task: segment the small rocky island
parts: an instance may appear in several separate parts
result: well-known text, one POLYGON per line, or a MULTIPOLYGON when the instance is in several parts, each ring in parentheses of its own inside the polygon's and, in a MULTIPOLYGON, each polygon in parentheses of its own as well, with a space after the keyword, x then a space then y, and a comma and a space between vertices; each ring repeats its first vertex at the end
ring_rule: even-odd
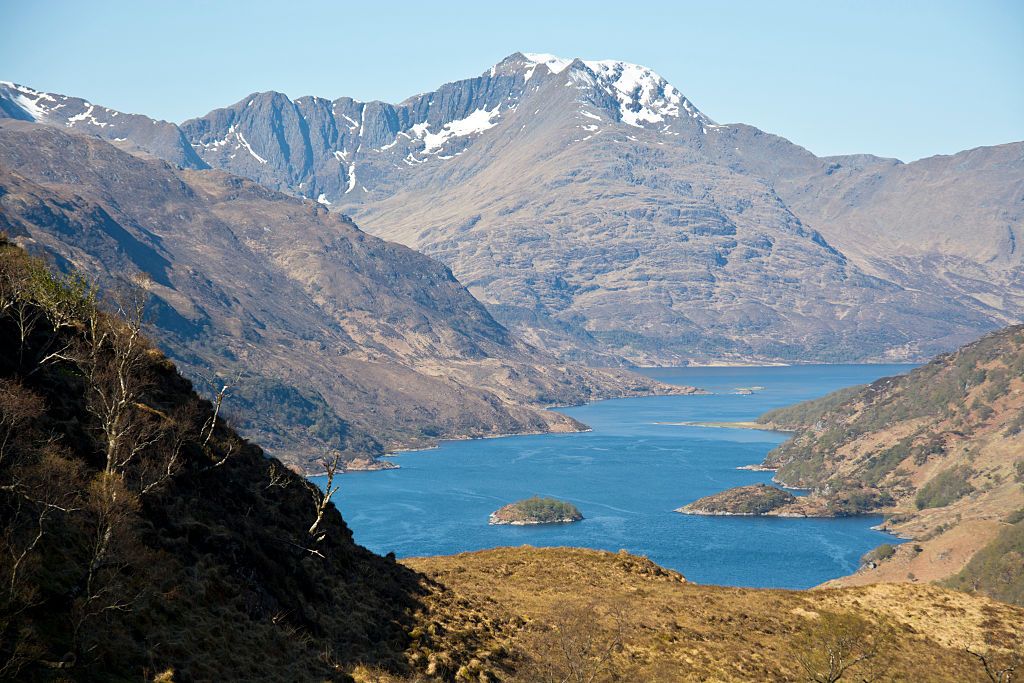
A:
POLYGON ((776 487, 764 484, 752 485, 732 488, 720 493, 701 498, 676 510, 682 514, 705 515, 734 515, 747 516, 775 514, 781 516, 780 511, 796 502, 797 498, 789 492, 776 487))
POLYGON ((552 498, 535 496, 505 506, 492 513, 489 518, 489 525, 522 525, 571 523, 582 520, 583 516, 575 506, 569 503, 552 498))

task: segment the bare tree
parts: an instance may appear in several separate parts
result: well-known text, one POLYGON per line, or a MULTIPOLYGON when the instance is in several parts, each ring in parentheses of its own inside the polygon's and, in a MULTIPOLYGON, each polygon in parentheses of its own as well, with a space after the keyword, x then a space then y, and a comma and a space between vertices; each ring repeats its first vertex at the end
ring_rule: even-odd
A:
POLYGON ((213 405, 214 409, 211 416, 206 420, 201 431, 202 439, 202 446, 207 447, 212 436, 224 401, 231 389, 237 386, 241 379, 241 372, 237 372, 231 379, 226 380, 222 383, 218 382, 221 388, 215 392, 213 405))
POLYGON ((341 456, 340 451, 331 451, 321 459, 321 463, 325 470, 326 480, 323 492, 314 484, 309 484, 315 507, 315 518, 308 531, 309 535, 313 537, 315 544, 323 540, 324 534, 319 530, 327 509, 331 502, 331 497, 341 488, 334 484, 336 476, 340 472, 341 456))
POLYGON ((87 408, 95 418, 100 429, 105 458, 104 473, 111 475, 121 472, 157 439, 151 418, 137 407, 149 385, 149 346, 143 334, 145 297, 134 291, 128 299, 117 302, 118 316, 110 316, 97 309, 91 312, 86 321, 85 339, 77 359, 86 376, 88 396, 87 408))
POLYGON ((97 307, 89 309, 75 358, 86 383, 86 409, 95 420, 103 466, 86 488, 86 512, 92 523, 87 546, 83 549, 86 560, 84 585, 73 609, 73 633, 79 654, 87 654, 90 631, 86 626, 101 615, 131 610, 140 596, 130 587, 130 567, 138 563, 135 525, 141 498, 167 483, 182 467, 182 451, 190 436, 186 419, 177 419, 149 406, 146 401, 153 384, 151 371, 157 354, 144 335, 145 291, 140 285, 115 298, 115 314, 106 314, 97 307))
POLYGON ((15 379, 0 379, 0 468, 4 465, 5 457, 16 439, 18 434, 26 428, 30 422, 38 418, 43 412, 44 408, 42 399, 37 395, 27 390, 21 382, 15 379))
POLYGON ((264 488, 270 489, 275 487, 285 489, 291 481, 283 467, 276 460, 271 460, 268 466, 268 482, 264 488))
POLYGON ((856 670, 860 681, 874 681, 881 672, 873 670, 874 661, 887 637, 888 627, 884 624, 873 624, 854 614, 822 611, 818 620, 807 637, 798 643, 797 659, 804 671, 806 680, 812 683, 836 683, 856 670))
POLYGON ((990 652, 984 653, 979 651, 975 651, 968 647, 964 650, 980 663, 990 683, 1012 683, 1015 679, 1016 669, 1022 665, 1020 654, 1005 658, 1000 658, 990 652))
POLYGON ((548 628, 534 632, 529 644, 530 658, 527 672, 531 679, 541 683, 595 683, 616 680, 618 673, 615 668, 614 655, 623 647, 624 615, 621 607, 616 606, 606 614, 599 613, 597 603, 581 604, 566 601, 560 605, 553 614, 548 628))

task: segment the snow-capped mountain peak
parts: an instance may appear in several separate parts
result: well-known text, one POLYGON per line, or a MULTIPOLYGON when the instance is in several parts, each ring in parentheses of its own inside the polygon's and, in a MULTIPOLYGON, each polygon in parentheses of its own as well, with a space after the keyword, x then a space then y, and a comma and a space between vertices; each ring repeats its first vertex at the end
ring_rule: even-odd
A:
MULTIPOLYGON (((703 126, 714 125, 713 121, 701 112, 663 77, 647 67, 618 60, 580 60, 568 59, 545 53, 520 53, 528 65, 524 78, 529 81, 538 66, 543 65, 553 74, 560 74, 575 63, 579 63, 593 75, 598 86, 603 88, 619 102, 622 122, 635 126, 642 126, 646 123, 660 123, 669 118, 676 118, 684 115, 696 120, 703 126)), ((586 79, 574 78, 576 82, 586 83, 586 79)))
POLYGON ((98 105, 78 97, 40 91, 8 81, 0 81, 0 119, 7 118, 28 121, 89 134, 117 143, 125 143, 187 168, 208 168, 207 164, 199 157, 177 127, 173 124, 152 119, 143 115, 124 113, 98 105))

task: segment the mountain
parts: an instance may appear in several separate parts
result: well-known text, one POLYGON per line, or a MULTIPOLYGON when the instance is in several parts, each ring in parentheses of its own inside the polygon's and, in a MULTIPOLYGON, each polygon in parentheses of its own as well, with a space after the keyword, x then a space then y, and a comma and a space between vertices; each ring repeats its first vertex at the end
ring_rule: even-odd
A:
POLYGON ((770 514, 842 515, 883 512, 888 516, 882 527, 910 541, 840 582, 847 584, 887 581, 946 579, 961 572, 988 547, 1001 547, 999 579, 972 583, 965 578, 957 584, 1004 598, 1020 599, 1024 585, 1021 533, 1024 510, 1024 326, 1014 326, 992 334, 903 375, 880 379, 868 386, 849 388, 816 400, 772 411, 758 420, 767 426, 796 432, 794 437, 768 454, 764 465, 777 470, 775 480, 786 485, 812 489, 809 495, 796 498, 770 514))
MULTIPOLYGON (((972 149, 952 155, 935 156, 908 164, 867 155, 819 158, 791 143, 746 126, 733 126, 719 139, 718 153, 734 167, 767 178, 779 195, 809 227, 814 228, 862 270, 912 291, 926 293, 937 301, 951 299, 969 310, 1001 325, 1019 322, 1024 292, 1024 269, 1020 244, 1024 215, 1024 143, 1015 143, 972 149)), ((921 355, 921 347, 912 344, 904 349, 912 355, 921 355)))
POLYGON ((72 274, 56 276, 0 238, 0 532, 4 586, 0 607, 0 678, 23 681, 376 681, 478 681, 599 680, 794 680, 803 665, 815 669, 839 639, 864 657, 849 671, 918 680, 975 680, 983 665, 964 648, 980 653, 991 666, 1011 666, 1024 633, 1022 608, 932 586, 894 585, 800 592, 698 586, 642 557, 569 548, 511 548, 400 563, 358 547, 340 514, 315 486, 237 435, 138 331, 139 317, 104 314, 96 305, 101 296, 72 274))
POLYGON ((204 162, 353 215, 368 232, 406 244, 441 260, 510 330, 565 357, 603 364, 618 362, 676 364, 692 360, 834 361, 924 358, 1021 319, 1024 303, 1023 239, 1024 145, 1017 143, 907 163, 865 155, 819 158, 786 140, 742 124, 717 125, 667 81, 646 67, 615 61, 583 61, 517 52, 481 74, 395 104, 259 93, 180 126, 204 162))
POLYGON ((182 167, 197 169, 209 167, 195 152, 176 124, 155 120, 143 115, 120 112, 90 102, 80 98, 42 92, 7 81, 0 81, 0 117, 33 122, 97 136, 130 151, 139 152, 161 158, 182 167))
POLYGON ((193 377, 208 380, 202 387, 209 395, 229 384, 224 408, 245 434, 260 439, 275 455, 304 470, 314 469, 324 447, 344 450, 351 467, 381 467, 374 457, 396 447, 428 446, 440 439, 510 433, 579 430, 580 423, 544 407, 610 397, 679 390, 626 372, 591 370, 561 363, 515 338, 439 264, 407 248, 364 234, 346 216, 220 171, 181 169, 164 161, 132 155, 100 139, 58 127, 19 121, 0 122, 0 227, 20 243, 48 254, 65 270, 77 269, 115 292, 135 273, 144 273, 155 328, 163 348, 193 377))
POLYGON ((717 125, 655 71, 625 62, 569 60, 547 55, 516 53, 474 78, 450 83, 397 104, 254 93, 236 104, 175 126, 138 116, 140 133, 114 126, 121 115, 77 99, 0 84, 0 114, 86 131, 186 166, 210 165, 354 216, 370 233, 411 246, 444 262, 497 319, 521 337, 562 357, 598 364, 677 364, 697 360, 842 361, 923 359, 1022 318, 1024 291, 1021 242, 1024 212, 1024 143, 1014 143, 909 163, 863 155, 820 158, 782 138, 743 124, 717 125), (167 143, 153 144, 155 129, 167 130, 167 143))

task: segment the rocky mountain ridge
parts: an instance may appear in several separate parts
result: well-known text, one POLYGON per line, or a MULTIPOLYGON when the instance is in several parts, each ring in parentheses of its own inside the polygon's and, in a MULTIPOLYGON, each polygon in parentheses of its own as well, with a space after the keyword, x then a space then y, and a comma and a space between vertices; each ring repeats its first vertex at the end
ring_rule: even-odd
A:
MULTIPOLYGON (((615 363, 678 364, 694 360, 828 361, 917 359, 954 348, 982 332, 1019 320, 1024 309, 1024 275, 1021 258, 1024 145, 1014 143, 909 163, 863 155, 819 158, 789 141, 742 124, 717 124, 651 69, 623 62, 574 60, 516 52, 476 77, 451 83, 398 104, 259 93, 181 125, 180 131, 201 161, 352 215, 370 232, 406 244, 442 260, 500 321, 528 340, 562 355, 604 365, 615 363)), ((53 104, 69 99, 5 87, 5 108, 23 119, 41 111, 38 121, 120 138, 112 113, 64 116, 53 104)), ((162 151, 142 139, 135 144, 180 164, 185 154, 176 142, 162 151)))

